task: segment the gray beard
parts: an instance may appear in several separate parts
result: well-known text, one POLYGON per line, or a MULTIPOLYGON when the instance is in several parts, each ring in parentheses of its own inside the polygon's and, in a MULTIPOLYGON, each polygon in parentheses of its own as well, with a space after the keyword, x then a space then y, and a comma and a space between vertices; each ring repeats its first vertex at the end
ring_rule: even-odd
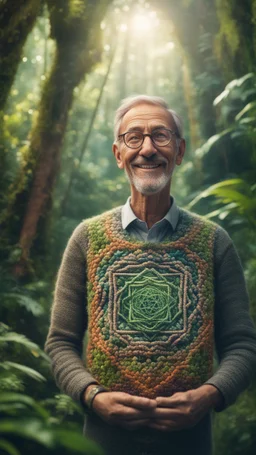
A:
POLYGON ((155 194, 159 192, 167 185, 170 180, 170 176, 164 173, 159 177, 154 179, 153 178, 151 183, 147 182, 147 183, 141 178, 139 178, 135 176, 130 176, 125 169, 125 173, 128 180, 136 189, 139 193, 146 195, 150 195, 155 194))

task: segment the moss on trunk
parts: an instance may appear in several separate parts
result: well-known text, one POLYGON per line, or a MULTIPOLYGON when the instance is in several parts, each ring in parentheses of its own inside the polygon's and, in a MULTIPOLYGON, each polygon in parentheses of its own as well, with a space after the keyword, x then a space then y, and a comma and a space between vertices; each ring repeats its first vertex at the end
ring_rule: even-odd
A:
POLYGON ((235 0, 216 0, 216 9, 219 21, 219 31, 216 38, 216 52, 227 82, 232 79, 239 77, 248 72, 255 71, 256 67, 256 50, 255 46, 256 26, 256 11, 255 0, 244 0, 242 3, 235 0))
POLYGON ((12 224, 11 229, 14 234, 14 241, 18 241, 21 251, 21 257, 14 269, 16 275, 23 275, 28 272, 29 256, 35 237, 39 235, 38 230, 38 222, 47 215, 46 209, 49 205, 60 162, 62 145, 66 129, 69 111, 73 100, 73 91, 85 75, 90 72, 93 66, 100 59, 101 43, 100 23, 111 0, 95 1, 79 1, 48 0, 51 26, 51 35, 56 43, 56 54, 52 69, 45 83, 42 94, 38 118, 32 131, 29 146, 23 150, 23 165, 19 177, 14 185, 10 203, 5 219, 5 226, 12 224), (13 213, 17 217, 13 223, 13 213))
MULTIPOLYGON (((20 0, 17 8, 17 0, 3 0, 0 5, 0 85, 1 89, 0 92, 0 193, 4 193, 8 184, 8 180, 6 176, 6 153, 7 153, 5 137, 4 117, 3 112, 12 86, 14 81, 21 58, 24 45, 28 36, 34 25, 40 10, 41 0, 20 0)), ((2 209, 4 201, 0 201, 0 208, 2 209)))
POLYGON ((17 7, 17 1, 13 0, 9 0, 0 5, 0 84, 1 88, 0 95, 0 111, 4 109, 10 90, 14 80, 21 57, 24 44, 35 23, 37 17, 42 3, 40 0, 19 0, 19 7, 17 7))

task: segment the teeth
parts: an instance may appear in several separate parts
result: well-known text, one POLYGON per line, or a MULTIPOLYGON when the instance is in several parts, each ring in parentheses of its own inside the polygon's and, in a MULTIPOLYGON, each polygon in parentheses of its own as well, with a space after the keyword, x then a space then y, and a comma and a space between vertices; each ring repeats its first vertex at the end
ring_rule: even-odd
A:
POLYGON ((158 167, 160 165, 152 165, 154 166, 150 165, 152 166, 148 165, 139 165, 138 167, 146 169, 153 169, 158 167))

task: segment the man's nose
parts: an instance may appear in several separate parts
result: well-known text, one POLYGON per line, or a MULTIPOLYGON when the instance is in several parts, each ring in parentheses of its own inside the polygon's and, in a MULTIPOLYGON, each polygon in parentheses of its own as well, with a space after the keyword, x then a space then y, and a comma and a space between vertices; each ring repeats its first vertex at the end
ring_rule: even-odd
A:
POLYGON ((144 141, 143 143, 140 151, 139 154, 148 158, 157 153, 157 150, 150 136, 146 136, 144 137, 144 141))

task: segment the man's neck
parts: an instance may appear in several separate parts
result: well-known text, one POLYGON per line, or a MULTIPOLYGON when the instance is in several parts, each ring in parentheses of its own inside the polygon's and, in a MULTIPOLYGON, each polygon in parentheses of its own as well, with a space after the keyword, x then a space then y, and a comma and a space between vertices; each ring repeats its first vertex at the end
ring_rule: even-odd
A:
POLYGON ((157 222, 161 220, 166 214, 170 208, 171 204, 170 192, 170 188, 165 188, 157 194, 149 195, 145 195, 138 192, 131 187, 131 197, 130 204, 133 211, 137 218, 143 221, 145 221, 149 229, 157 222))

